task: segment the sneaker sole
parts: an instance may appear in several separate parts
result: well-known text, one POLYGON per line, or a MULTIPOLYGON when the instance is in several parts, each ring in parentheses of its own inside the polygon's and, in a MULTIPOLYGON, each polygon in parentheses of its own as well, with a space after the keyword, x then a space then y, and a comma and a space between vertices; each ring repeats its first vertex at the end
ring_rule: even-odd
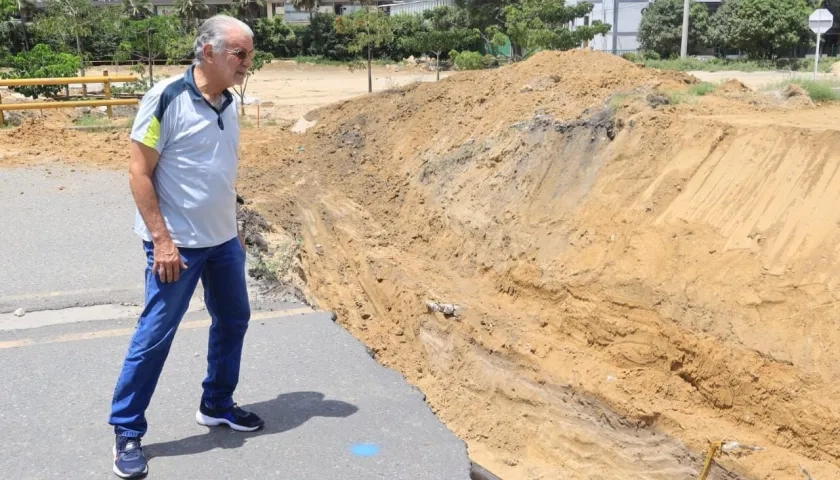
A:
POLYGON ((198 410, 195 415, 196 421, 200 425, 211 427, 212 426, 219 426, 224 424, 230 427, 231 429, 242 432, 250 432, 258 430, 262 426, 251 427, 247 427, 233 423, 226 419, 209 417, 203 414, 198 410))
MULTIPOLYGON (((147 464, 145 468, 142 472, 133 474, 126 474, 120 471, 117 467, 115 463, 113 465, 113 473, 120 477, 128 479, 133 478, 138 478, 142 477, 147 476, 149 469, 147 464)), ((114 463, 115 462, 117 454, 116 449, 116 445, 112 448, 114 463)))

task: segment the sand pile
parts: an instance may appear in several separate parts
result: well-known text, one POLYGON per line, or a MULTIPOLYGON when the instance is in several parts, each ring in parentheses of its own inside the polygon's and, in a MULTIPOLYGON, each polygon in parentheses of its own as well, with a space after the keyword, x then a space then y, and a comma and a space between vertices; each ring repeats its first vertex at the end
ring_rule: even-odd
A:
POLYGON ((750 88, 740 81, 735 79, 730 79, 720 85, 718 91, 727 94, 740 94, 752 91, 750 88))
POLYGON ((817 478, 840 475, 840 452, 835 431, 840 414, 829 399, 837 397, 840 334, 831 328, 839 266, 833 255, 835 211, 821 206, 836 204, 840 186, 830 175, 840 159, 830 153, 840 139, 835 132, 728 122, 719 115, 751 111, 747 104, 716 98, 706 105, 672 105, 654 110, 645 104, 613 113, 623 96, 663 95, 694 82, 691 77, 641 68, 614 56, 590 52, 543 53, 526 62, 494 71, 460 74, 435 84, 416 85, 319 109, 306 117, 316 123, 300 135, 288 132, 246 144, 243 185, 256 208, 301 241, 300 257, 311 295, 370 347, 380 361, 395 368, 425 391, 434 410, 468 443, 475 457, 505 478, 697 478, 707 442, 725 438, 764 449, 721 460, 727 468, 753 478, 795 478, 800 462, 817 478), (459 306, 458 317, 427 310, 429 301, 459 306), (601 400, 625 417, 601 414, 601 400))

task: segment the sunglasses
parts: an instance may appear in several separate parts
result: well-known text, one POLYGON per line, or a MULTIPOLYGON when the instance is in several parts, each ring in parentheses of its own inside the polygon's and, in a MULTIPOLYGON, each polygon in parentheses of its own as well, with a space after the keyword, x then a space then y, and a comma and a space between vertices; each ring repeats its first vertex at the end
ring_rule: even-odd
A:
POLYGON ((249 52, 240 48, 238 48, 233 50, 229 49, 225 50, 230 53, 241 61, 248 59, 252 59, 254 57, 255 51, 253 50, 249 52))

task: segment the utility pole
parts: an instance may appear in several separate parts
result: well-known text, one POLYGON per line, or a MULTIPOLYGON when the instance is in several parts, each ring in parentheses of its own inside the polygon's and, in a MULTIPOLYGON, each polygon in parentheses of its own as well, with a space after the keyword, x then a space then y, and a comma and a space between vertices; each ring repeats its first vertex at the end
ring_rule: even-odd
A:
POLYGON ((688 30, 689 20, 690 0, 684 0, 684 4, 683 21, 682 28, 681 51, 681 58, 686 58, 688 54, 688 30))
POLYGON ((618 20, 619 4, 619 0, 613 0, 613 13, 612 36, 612 53, 617 55, 618 37, 618 20))

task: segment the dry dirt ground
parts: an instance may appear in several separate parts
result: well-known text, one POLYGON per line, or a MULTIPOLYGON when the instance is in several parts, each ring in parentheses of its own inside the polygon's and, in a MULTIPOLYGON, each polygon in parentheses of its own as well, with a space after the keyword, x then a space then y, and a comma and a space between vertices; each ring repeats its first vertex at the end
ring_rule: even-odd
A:
MULTIPOLYGON (((425 392, 432 408, 469 446, 472 457, 505 479, 696 479, 710 441, 734 441, 761 449, 735 449, 719 457, 710 479, 804 479, 803 466, 815 480, 840 478, 840 330, 838 324, 840 157, 839 106, 817 106, 797 91, 758 93, 733 80, 705 97, 690 94, 694 76, 644 69, 608 54, 577 51, 539 54, 527 62, 496 70, 456 74, 438 83, 414 84, 325 106, 306 114, 308 129, 298 134, 287 124, 244 129, 240 190, 249 207, 270 221, 265 268, 299 287, 313 303, 337 312, 339 321, 368 346, 382 363, 396 369, 425 392), (438 311, 435 303, 456 305, 455 314, 438 311)), ((50 161, 125 169, 127 131, 85 132, 66 129, 73 113, 54 113, 0 133, 0 166, 50 161)))
MULTIPOLYGON (((274 60, 250 78, 245 92, 247 97, 252 97, 261 102, 260 115, 263 120, 281 119, 296 119, 312 109, 352 97, 366 94, 368 90, 367 69, 360 70, 341 67, 300 64, 290 60, 274 60)), ((435 73, 421 67, 401 64, 384 66, 374 65, 373 72, 373 91, 381 91, 405 85, 410 83, 432 81, 436 79, 435 73)), ((105 70, 111 75, 122 75, 133 74, 130 69, 124 66, 99 66, 86 72, 87 76, 101 75, 105 70)), ((158 79, 182 73, 188 66, 153 66, 153 76, 158 79)), ((256 107, 247 107, 247 114, 256 115, 256 107)), ((441 72, 441 78, 447 77, 451 72, 441 72)), ((95 84, 94 91, 102 88, 95 84)), ((146 69, 144 75, 149 74, 146 69)))

